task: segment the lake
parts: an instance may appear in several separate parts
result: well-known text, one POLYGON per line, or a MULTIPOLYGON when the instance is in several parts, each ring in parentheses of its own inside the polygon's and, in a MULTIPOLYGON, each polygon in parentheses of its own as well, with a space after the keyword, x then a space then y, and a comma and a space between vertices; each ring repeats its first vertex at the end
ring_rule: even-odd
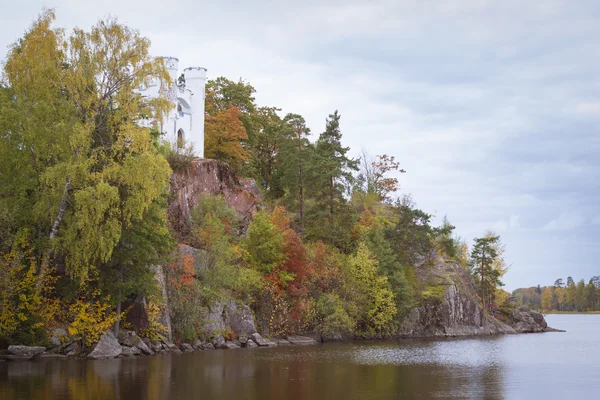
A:
POLYGON ((404 340, 397 342, 332 343, 313 346, 226 350, 95 361, 73 360, 43 360, 32 362, 0 362, 0 400, 45 399, 122 399, 353 399, 438 398, 576 399, 598 398, 600 391, 600 315, 548 315, 547 320, 551 327, 566 329, 566 333, 529 334, 480 338, 437 340, 404 340))

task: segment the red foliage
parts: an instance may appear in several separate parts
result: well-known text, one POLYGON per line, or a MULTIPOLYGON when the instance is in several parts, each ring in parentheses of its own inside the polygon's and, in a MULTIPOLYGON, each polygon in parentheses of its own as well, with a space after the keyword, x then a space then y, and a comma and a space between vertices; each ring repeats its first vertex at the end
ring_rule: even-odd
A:
POLYGON ((195 261, 193 256, 189 254, 180 255, 176 256, 176 260, 168 266, 170 271, 169 275, 170 283, 177 289, 181 289, 182 287, 186 287, 192 285, 194 278, 195 274, 195 270, 194 265, 195 261))

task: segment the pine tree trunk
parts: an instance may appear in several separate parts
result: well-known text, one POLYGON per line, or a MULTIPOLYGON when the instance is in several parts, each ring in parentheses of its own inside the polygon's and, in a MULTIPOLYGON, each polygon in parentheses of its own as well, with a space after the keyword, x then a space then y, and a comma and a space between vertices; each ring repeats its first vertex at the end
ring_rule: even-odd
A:
POLYGON ((329 181, 330 187, 330 195, 329 204, 330 224, 332 228, 333 226, 334 204, 334 193, 333 176, 330 176, 330 183, 329 181))
POLYGON ((299 209, 300 225, 303 230, 304 228, 304 197, 303 176, 303 171, 302 164, 299 168, 299 209))

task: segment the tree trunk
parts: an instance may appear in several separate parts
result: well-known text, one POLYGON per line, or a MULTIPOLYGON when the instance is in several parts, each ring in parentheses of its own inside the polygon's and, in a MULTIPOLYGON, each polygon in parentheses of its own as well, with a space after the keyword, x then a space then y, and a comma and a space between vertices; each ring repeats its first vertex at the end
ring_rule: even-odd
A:
POLYGON ((116 317, 117 317, 113 328, 113 332, 116 338, 118 336, 119 328, 120 328, 121 310, 121 298, 122 294, 121 291, 121 287, 123 280, 123 267, 121 264, 119 267, 119 285, 117 295, 117 300, 118 300, 116 308, 116 317))
POLYGON ((300 165, 299 170, 299 209, 300 225, 303 231, 304 227, 304 201, 303 174, 303 170, 302 165, 300 165))
MULTIPOLYGON (((69 177, 66 181, 64 191, 59 203, 59 209, 53 223, 49 237, 50 241, 51 242, 56 238, 58 234, 58 230, 63 218, 67 208, 67 201, 69 193, 71 186, 71 178, 69 177)), ((51 256, 52 252, 51 243, 45 251, 40 268, 39 275, 36 285, 37 289, 40 289, 41 284, 44 277, 47 271, 51 256)))
POLYGON ((330 176, 330 183, 329 181, 330 187, 330 192, 329 207, 330 221, 330 225, 333 225, 334 204, 334 183, 333 176, 330 176))

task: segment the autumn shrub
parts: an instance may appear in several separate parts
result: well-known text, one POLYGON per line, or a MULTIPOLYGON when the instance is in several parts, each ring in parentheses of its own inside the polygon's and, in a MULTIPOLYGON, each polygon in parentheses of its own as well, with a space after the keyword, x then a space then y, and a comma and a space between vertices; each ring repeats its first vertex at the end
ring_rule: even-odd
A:
POLYGON ((161 304, 157 298, 151 297, 148 301, 147 309, 148 321, 148 326, 142 330, 141 335, 142 337, 146 337, 152 341, 158 340, 163 337, 167 336, 167 327, 161 322, 161 318, 164 311, 161 304))
POLYGON ((227 327, 222 333, 222 335, 226 341, 232 341, 237 339, 238 337, 233 330, 229 327, 227 327))
POLYGON ((99 340, 100 336, 111 329, 117 320, 117 316, 110 302, 110 296, 106 295, 103 296, 98 286, 98 273, 93 269, 91 269, 89 275, 80 282, 79 296, 69 307, 69 312, 70 324, 68 328, 68 332, 74 339, 80 341, 85 347, 90 346, 99 340))
POLYGON ((16 344, 27 345, 48 345, 48 328, 52 326, 59 309, 58 300, 50 298, 49 294, 53 289, 55 279, 50 268, 41 278, 36 273, 37 269, 35 263, 29 259, 30 253, 26 240, 17 244, 16 249, 0 257, 0 345, 16 344))
POLYGON ((175 336, 180 339, 186 341, 191 341, 197 338, 201 331, 200 327, 201 321, 206 312, 206 308, 202 303, 202 288, 200 282, 196 277, 197 273, 194 256, 188 254, 178 254, 171 263, 167 265, 165 269, 167 282, 171 320, 175 336))

